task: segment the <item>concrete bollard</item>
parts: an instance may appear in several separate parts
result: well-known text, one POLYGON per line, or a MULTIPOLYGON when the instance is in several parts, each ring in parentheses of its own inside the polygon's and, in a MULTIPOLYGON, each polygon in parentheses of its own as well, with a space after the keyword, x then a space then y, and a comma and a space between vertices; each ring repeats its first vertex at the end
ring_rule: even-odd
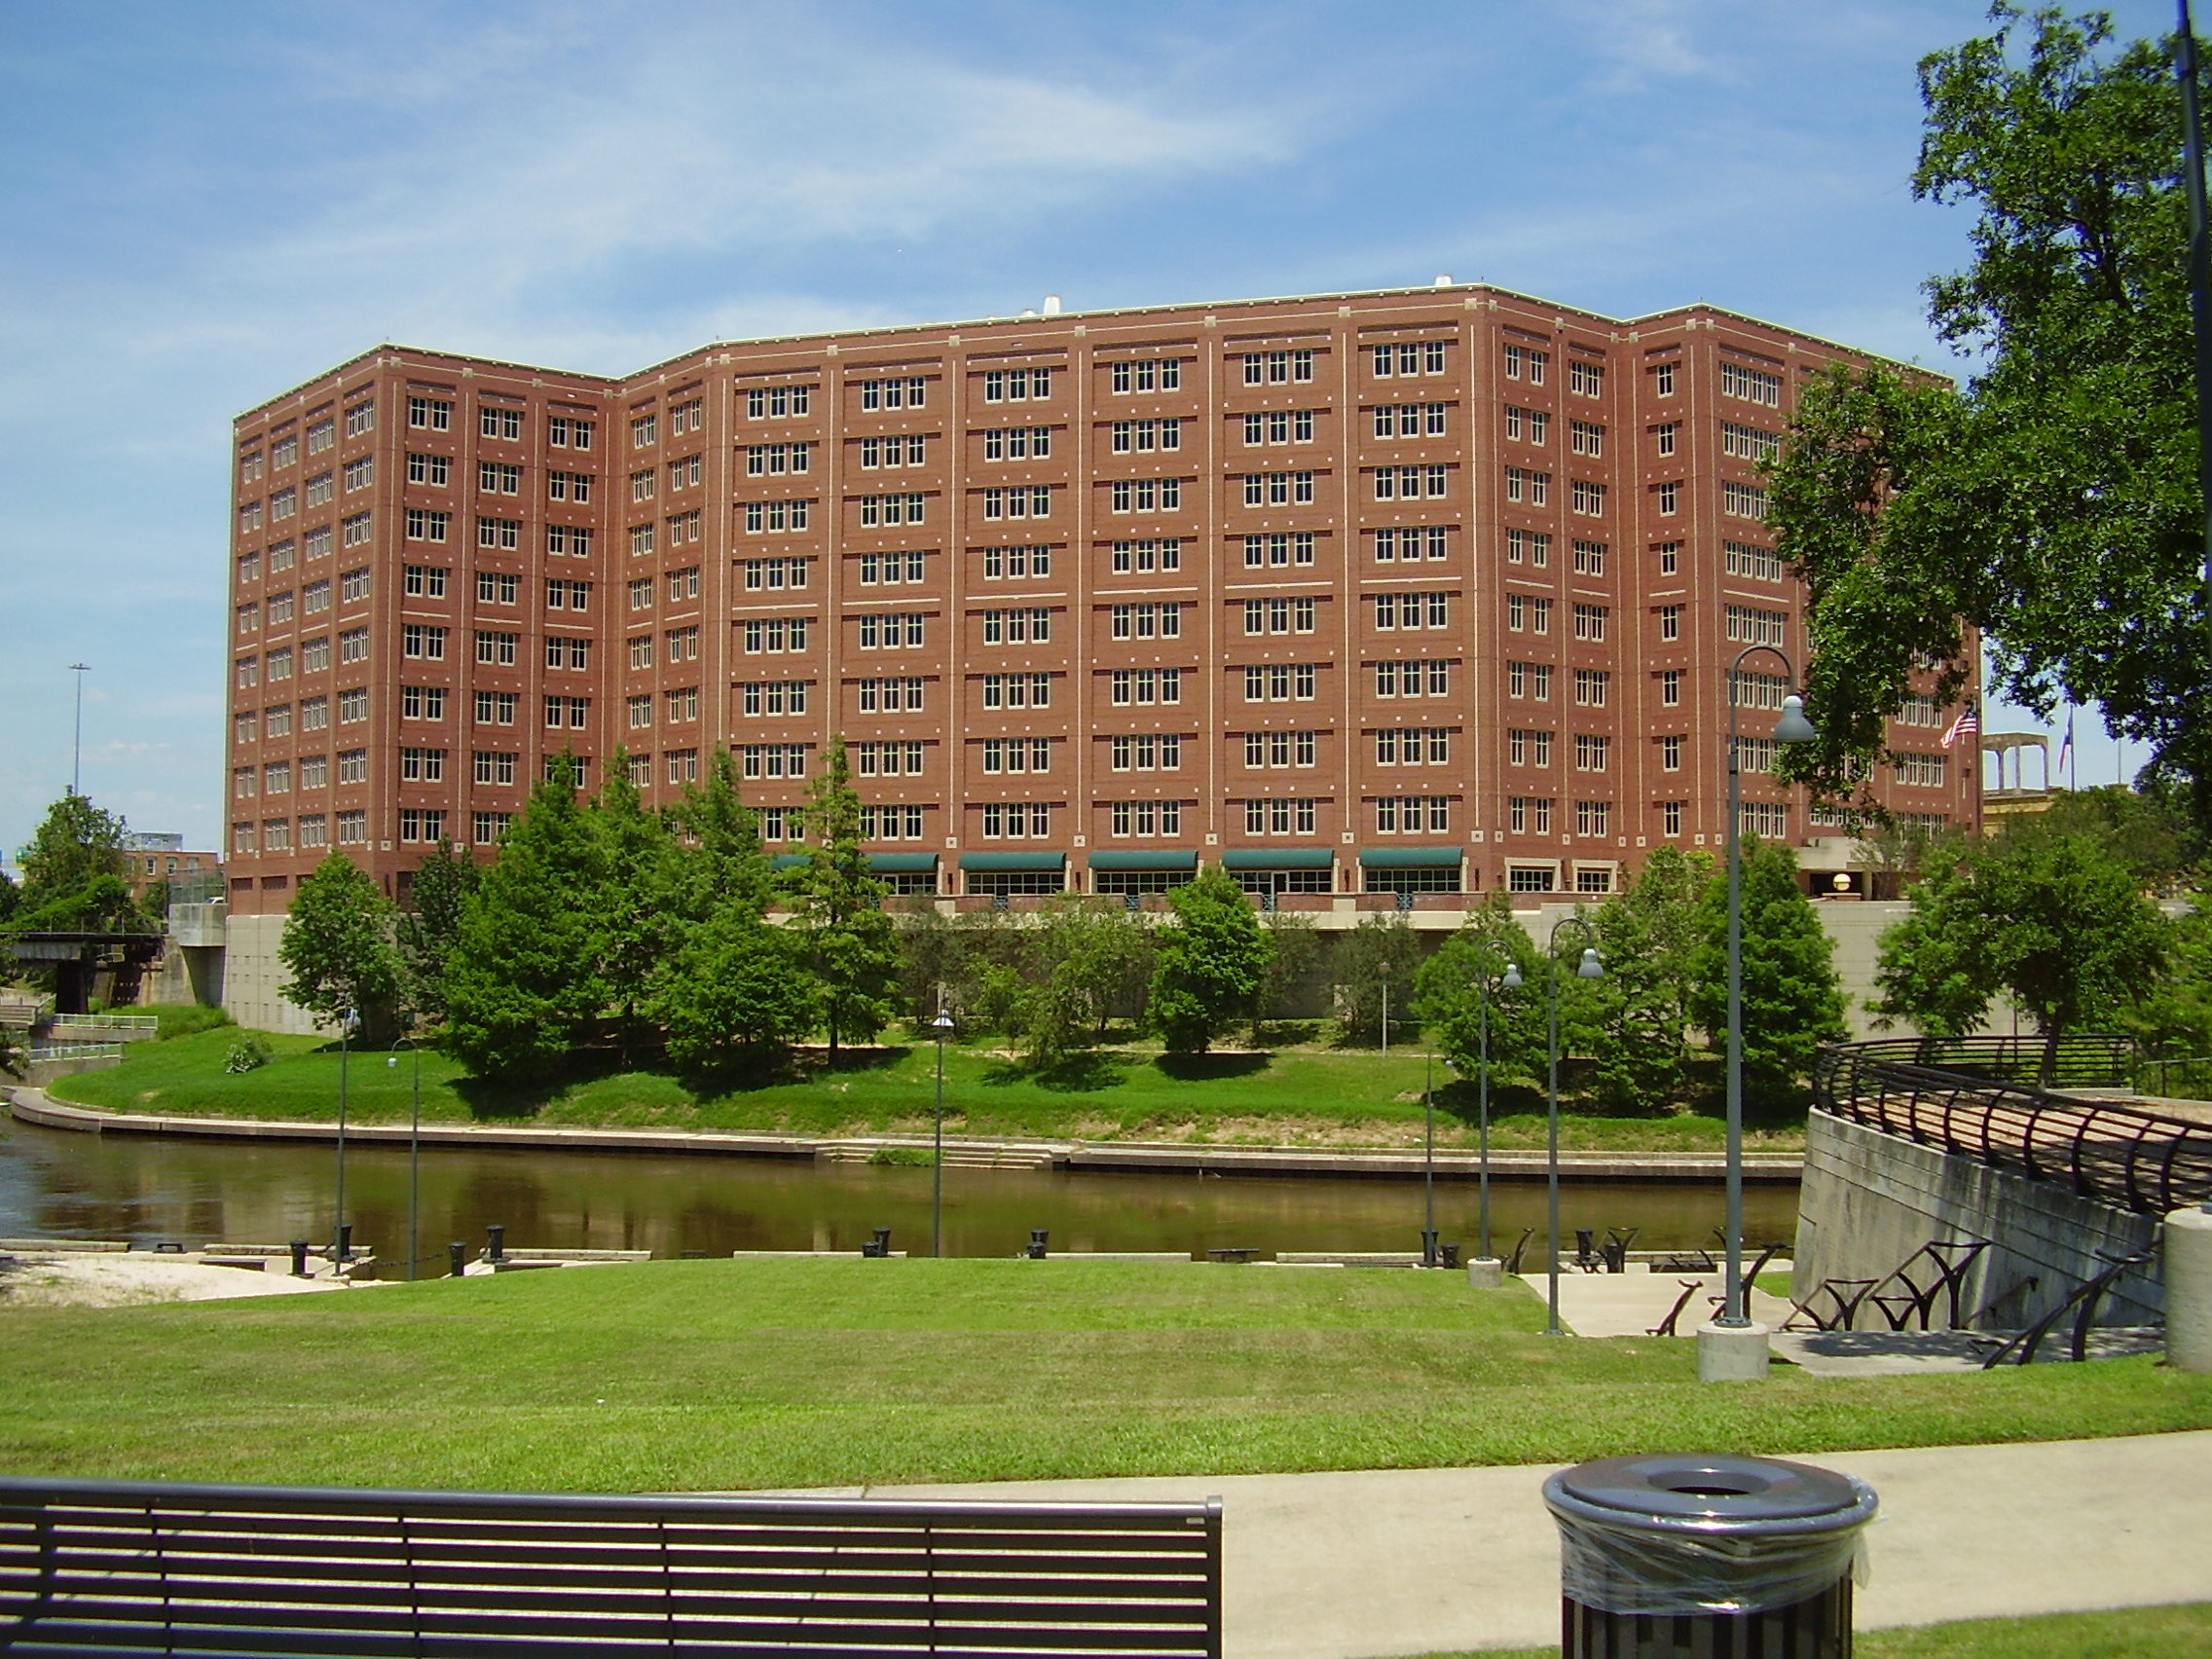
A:
POLYGON ((1501 1289, 1503 1280, 1503 1262, 1497 1258, 1485 1256, 1471 1259, 1466 1266, 1467 1281, 1470 1288, 1480 1290, 1501 1289))
POLYGON ((1704 1382, 1755 1382, 1769 1379, 1769 1332, 1766 1326, 1754 1323, 1730 1327, 1714 1321, 1700 1326, 1696 1332, 1699 1381, 1704 1382))
POLYGON ((2177 1370, 2212 1375, 2212 1208, 2199 1207, 2175 1211, 2166 1217, 2162 1238, 2166 1345, 2169 1363, 2177 1370))

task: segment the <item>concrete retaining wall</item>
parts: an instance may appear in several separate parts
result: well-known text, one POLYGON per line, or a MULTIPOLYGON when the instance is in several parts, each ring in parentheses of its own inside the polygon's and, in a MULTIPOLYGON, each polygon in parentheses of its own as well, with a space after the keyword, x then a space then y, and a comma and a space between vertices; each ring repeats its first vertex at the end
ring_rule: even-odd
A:
MULTIPOLYGON (((1972 1237, 1996 1240, 1968 1275, 1961 1308, 1969 1312, 1996 1304, 1981 1323, 1986 1328, 2018 1328, 2046 1312, 2104 1266, 2095 1252, 2125 1253, 2144 1248, 2155 1236, 2158 1221, 2081 1198, 2056 1183, 2037 1182, 1816 1111, 1808 1126, 1792 1291, 1802 1301, 1827 1278, 1881 1278, 1899 1268, 1914 1251, 1931 1240, 1972 1237)), ((2142 1275, 2129 1275, 2100 1307, 2099 1324, 2135 1325, 2159 1318, 2163 1298, 2155 1262, 2142 1275)))
POLYGON ((249 1029, 294 1034, 311 1034, 319 1029, 313 1015, 283 998, 278 988, 289 977, 276 955, 288 917, 280 913, 231 916, 226 923, 226 941, 220 990, 223 1008, 239 1025, 249 1029))

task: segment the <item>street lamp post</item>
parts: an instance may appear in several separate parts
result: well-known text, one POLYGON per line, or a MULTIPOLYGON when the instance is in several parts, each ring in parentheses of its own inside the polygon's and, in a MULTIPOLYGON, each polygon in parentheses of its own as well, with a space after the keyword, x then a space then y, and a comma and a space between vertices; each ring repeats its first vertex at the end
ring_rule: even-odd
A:
MULTIPOLYGON (((1590 940, 1597 937, 1590 921, 1577 912, 1560 918, 1551 929, 1548 943, 1551 984, 1548 1060, 1547 1251, 1549 1336, 1566 1335, 1560 1321, 1559 1059, 1559 1017, 1561 978, 1557 957, 1559 932, 1571 925, 1590 940)), ((1604 974, 1594 945, 1584 945, 1575 976, 1585 979, 1601 979, 1604 974)))
MULTIPOLYGON (((1479 1141, 1479 1223, 1482 1261, 1493 1262, 1490 1175, 1490 1087, 1491 1077, 1489 1013, 1490 987, 1487 956, 1477 977, 1480 1061, 1478 1087, 1479 1141)), ((1518 990, 1525 984, 1516 963, 1509 957, 1498 986, 1502 990, 1518 990)))
MULTIPOLYGON (((419 1184, 421 1052, 420 1041, 412 1033, 398 1038, 393 1045, 394 1051, 403 1044, 410 1050, 412 1057, 408 1223, 409 1243, 407 1276, 411 1282, 416 1278, 419 1253, 419 1184)), ((387 1067, 396 1066, 397 1055, 387 1055, 387 1067)))
POLYGON ((71 796, 81 795, 81 765, 82 711, 84 674, 91 672, 91 665, 80 662, 69 665, 70 670, 75 676, 75 711, 73 734, 71 796))
POLYGON ((933 1023, 937 1045, 936 1090, 934 1128, 932 1229, 932 1257, 940 1257, 942 1253, 942 1175, 944 1083, 944 1043, 954 1023, 948 1011, 941 1007, 933 1023))
MULTIPOLYGON (((1782 661, 1786 683, 1794 682, 1794 663, 1779 646, 1752 644, 1737 653, 1728 674, 1729 726, 1727 753, 1727 981, 1725 1274, 1723 1302, 1716 1317, 1699 1331, 1700 1381, 1763 1380, 1767 1374, 1767 1333, 1750 1319, 1748 1294, 1742 1278, 1743 1190, 1742 1185, 1742 958, 1740 721, 1742 666, 1749 657, 1766 651, 1782 661)), ((1804 715, 1802 698, 1793 691, 1786 693, 1773 738, 1780 744, 1812 741, 1819 735, 1804 715)))
POLYGON ((1424 1192, 1423 1267, 1434 1268, 1438 1260, 1437 1233, 1435 1216, 1433 1156, 1434 1148, 1433 1125, 1433 1039, 1426 1044, 1423 1097, 1424 1117, 1424 1192))
POLYGON ((334 1272, 341 1271, 350 1254, 346 1226, 346 1162, 350 1038, 359 1023, 356 1010, 347 1008, 340 1013, 341 1057, 337 1118, 335 1216, 332 1254, 334 1272))

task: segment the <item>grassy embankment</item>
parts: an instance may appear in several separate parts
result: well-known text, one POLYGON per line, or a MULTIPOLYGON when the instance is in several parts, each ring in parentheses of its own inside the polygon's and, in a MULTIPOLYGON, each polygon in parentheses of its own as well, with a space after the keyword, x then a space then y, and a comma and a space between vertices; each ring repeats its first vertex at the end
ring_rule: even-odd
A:
MULTIPOLYGON (((1130 1048, 1106 1051, 1078 1078, 1041 1079, 986 1049, 953 1045, 945 1052, 947 1126, 955 1134, 1273 1144, 1415 1146, 1422 1133, 1423 1056, 1303 1048, 1181 1058, 1130 1048)), ((531 1089, 496 1089, 464 1077, 457 1063, 430 1050, 422 1058, 424 1116, 430 1123, 533 1122, 553 1125, 769 1130, 815 1134, 921 1131, 928 1127, 935 1098, 936 1050, 917 1043, 853 1051, 832 1071, 812 1054, 789 1075, 719 1092, 694 1092, 673 1076, 645 1071, 601 1073, 531 1089)), ((340 1063, 335 1046, 315 1037, 268 1036, 272 1063, 234 1077, 222 1069, 238 1031, 214 1028, 131 1047, 122 1067, 61 1079, 51 1091, 56 1098, 118 1110, 199 1116, 310 1120, 334 1117, 340 1063)), ((1570 1114, 1563 1120, 1563 1144, 1577 1150, 1719 1152, 1723 1136, 1718 1119, 1689 1115, 1627 1120, 1570 1114)), ((350 1116, 365 1123, 405 1122, 410 1108, 411 1056, 355 1051, 349 1066, 350 1116)), ((1436 1067, 1438 1146, 1457 1150, 1476 1144, 1474 1090, 1436 1067)), ((1523 1093, 1494 1097, 1493 1145, 1504 1149, 1541 1148, 1544 1124, 1523 1093)), ((1778 1151, 1802 1145, 1801 1129, 1751 1135, 1752 1146, 1778 1151)))
POLYGON ((1786 1369, 1755 1390, 1699 1385, 1689 1342, 1545 1339, 1541 1301, 1526 1289, 1471 1294, 1457 1275, 1100 1263, 840 1259, 675 1262, 383 1287, 326 1295, 109 1310, 0 1310, 0 1468, 69 1475, 536 1490, 694 1490, 1571 1461, 1638 1449, 1714 1449, 1794 1455, 1857 1448, 2089 1437, 2212 1426, 2212 1382, 2135 1359, 1941 1376, 1820 1381, 1786 1369))
MULTIPOLYGON (((1858 1632, 1853 1640, 1856 1659, 2171 1659, 2180 1654, 2212 1652, 2212 1603, 1960 1622, 1919 1628, 1858 1632)), ((1557 1659, 1558 1645, 1429 1657, 1433 1659, 1557 1659)))

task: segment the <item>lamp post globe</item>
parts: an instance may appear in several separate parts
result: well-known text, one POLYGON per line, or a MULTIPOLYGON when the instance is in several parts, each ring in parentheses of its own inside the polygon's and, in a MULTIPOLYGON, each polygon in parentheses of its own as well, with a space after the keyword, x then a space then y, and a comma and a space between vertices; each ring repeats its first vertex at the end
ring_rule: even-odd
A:
POLYGON ((948 1010, 941 1007, 932 1023, 937 1048, 936 1082, 933 1146, 932 1258, 941 1257, 942 1252, 942 1153, 944 1098, 944 1043, 955 1023, 948 1010))

